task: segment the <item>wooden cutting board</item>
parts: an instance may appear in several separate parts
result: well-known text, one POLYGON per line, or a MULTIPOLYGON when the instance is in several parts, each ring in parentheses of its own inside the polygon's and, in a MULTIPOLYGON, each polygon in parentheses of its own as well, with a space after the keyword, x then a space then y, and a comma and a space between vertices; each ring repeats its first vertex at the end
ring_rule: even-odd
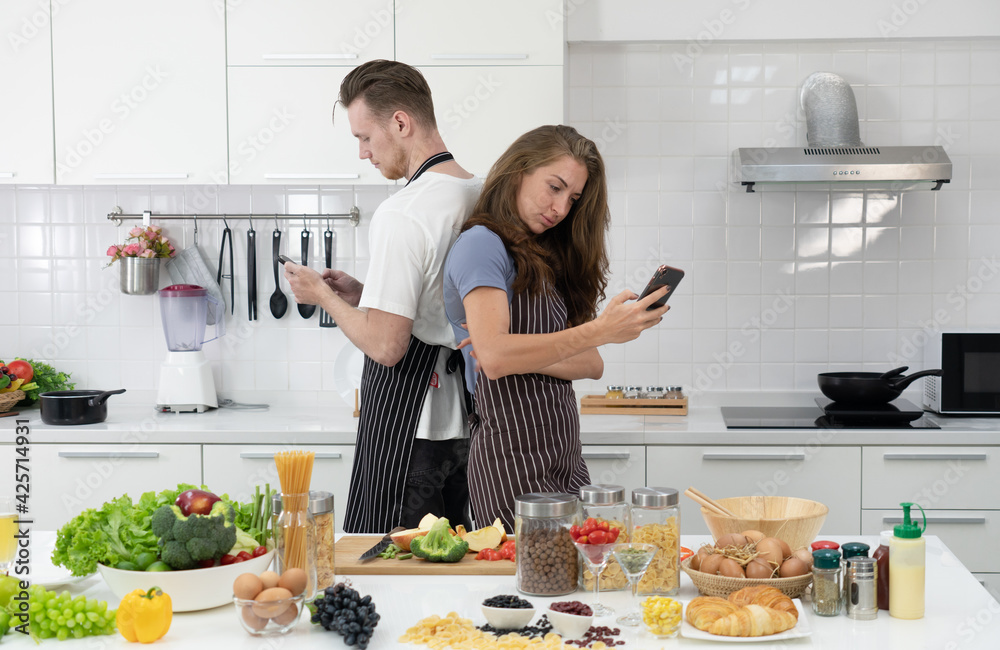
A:
POLYGON ((458 563, 435 563, 413 557, 407 560, 375 558, 363 563, 357 558, 383 538, 378 535, 346 535, 334 544, 335 560, 335 569, 337 574, 422 575, 515 575, 515 563, 508 560, 488 561, 474 559, 475 554, 469 553, 458 563))

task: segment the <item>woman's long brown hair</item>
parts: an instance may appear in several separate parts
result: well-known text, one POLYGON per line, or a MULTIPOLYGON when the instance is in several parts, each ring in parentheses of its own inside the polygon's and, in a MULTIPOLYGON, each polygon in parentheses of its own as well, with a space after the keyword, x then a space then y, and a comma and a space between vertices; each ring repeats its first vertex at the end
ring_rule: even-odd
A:
POLYGON ((604 163, 594 143, 569 126, 549 125, 537 128, 519 137, 492 166, 471 216, 462 227, 463 231, 477 225, 486 226, 500 237, 514 261, 518 273, 512 289, 516 293, 527 291, 531 295, 547 294, 554 288, 562 295, 567 305, 569 325, 575 326, 593 319, 597 314, 597 304, 604 299, 609 267, 605 240, 610 221, 604 163), (588 175, 583 191, 567 216, 559 224, 539 235, 532 233, 520 218, 517 207, 517 195, 523 176, 564 156, 570 156, 585 166, 588 175))

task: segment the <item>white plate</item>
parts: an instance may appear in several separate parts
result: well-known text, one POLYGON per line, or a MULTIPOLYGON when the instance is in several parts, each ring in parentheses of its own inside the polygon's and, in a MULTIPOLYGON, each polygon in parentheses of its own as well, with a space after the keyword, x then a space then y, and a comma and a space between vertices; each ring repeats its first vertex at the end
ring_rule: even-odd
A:
POLYGON ((52 565, 51 556, 54 546, 46 546, 38 552, 33 548, 31 563, 31 582, 49 589, 56 587, 68 585, 84 580, 94 574, 93 573, 83 576, 73 576, 69 570, 60 566, 52 565))
POLYGON ((810 636, 812 632, 809 618, 804 609, 799 598, 792 599, 799 613, 797 624, 791 629, 781 633, 771 635, 754 637, 734 637, 711 634, 705 631, 699 630, 690 624, 686 619, 682 620, 681 635, 685 638, 704 640, 727 643, 744 643, 769 642, 810 636))
POLYGON ((336 390, 348 404, 353 404, 354 390, 360 387, 365 355, 349 341, 345 341, 335 361, 334 370, 334 385, 336 390))

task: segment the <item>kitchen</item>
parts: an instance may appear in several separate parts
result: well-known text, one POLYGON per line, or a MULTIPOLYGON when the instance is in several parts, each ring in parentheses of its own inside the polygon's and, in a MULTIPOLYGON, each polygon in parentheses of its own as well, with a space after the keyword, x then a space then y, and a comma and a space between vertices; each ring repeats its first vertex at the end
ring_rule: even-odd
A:
MULTIPOLYGON (((603 393, 607 384, 684 386, 692 405, 687 418, 583 416, 581 426, 596 477, 628 487, 697 484, 714 496, 779 489, 844 507, 832 508, 826 533, 872 535, 883 527, 878 517, 901 499, 882 498, 878 463, 899 444, 914 454, 941 451, 942 433, 773 432, 754 434, 724 429, 718 406, 812 404, 818 372, 930 368, 922 359, 927 334, 938 329, 995 328, 1000 319, 994 242, 1000 240, 996 102, 1000 89, 999 17, 993 3, 848 2, 818 18, 802 15, 797 3, 688 2, 666 17, 656 2, 634 2, 627 11, 593 0, 548 6, 541 35, 557 30, 555 63, 521 67, 522 80, 480 67, 453 89, 440 60, 427 63, 446 140, 481 172, 513 136, 541 122, 564 121, 598 142, 608 164, 612 217, 610 294, 641 287, 661 262, 688 272, 661 327, 633 342, 606 348, 603 380, 577 382, 578 395, 603 393), (730 182, 729 158, 735 148, 803 145, 806 125, 798 109, 798 89, 807 75, 825 69, 846 77, 857 98, 862 140, 871 145, 941 145, 954 165, 952 180, 937 192, 861 191, 747 192, 730 182), (705 461, 703 448, 721 455, 771 454, 755 462, 750 485, 725 483, 739 460, 705 461), (491 140, 499 122, 514 130, 499 144, 491 140)), ((311 445, 328 456, 331 490, 341 495, 352 457, 356 358, 342 333, 290 312, 276 321, 266 307, 272 291, 269 236, 279 223, 265 215, 252 223, 258 233, 259 319, 247 320, 245 219, 232 219, 236 300, 224 339, 205 345, 219 395, 239 403, 269 403, 266 414, 222 409, 164 419, 152 412, 165 345, 155 297, 124 295, 104 253, 137 222, 108 220, 116 206, 130 216, 149 210, 180 251, 197 241, 213 271, 224 225, 219 219, 157 220, 155 215, 344 214, 357 205, 361 221, 333 220, 336 266, 365 277, 368 217, 392 189, 361 166, 344 120, 329 122, 332 100, 316 76, 347 64, 310 67, 248 58, 261 39, 238 38, 240 2, 213 3, 166 24, 191 42, 151 38, 155 24, 117 24, 71 3, 53 1, 47 13, 38 2, 5 3, 5 32, 12 34, 0 73, 25 99, 0 109, 18 157, 0 163, 0 173, 30 159, 34 170, 0 178, 0 255, 12 276, 0 289, 5 316, 0 321, 1 354, 48 360, 83 388, 128 390, 109 399, 109 422, 86 430, 34 428, 36 467, 53 468, 52 484, 36 486, 35 500, 57 499, 50 530, 79 510, 129 490, 139 474, 157 490, 186 480, 234 491, 268 476, 265 460, 239 457, 271 445, 311 445), (161 444, 159 463, 104 478, 99 463, 89 464, 82 489, 57 452, 120 444, 161 444), (266 179, 270 162, 299 157, 299 173, 347 169, 357 180, 266 179), (167 173, 191 168, 186 179, 98 178, 100 173, 167 173), (296 98, 254 112, 250 100, 263 84, 269 96, 296 98), (185 67, 186 76, 155 65, 160 59, 185 67)), ((362 51, 419 42, 407 28, 407 3, 365 2, 346 23, 343 42, 362 51)), ((988 540, 999 508, 992 485, 993 467, 969 460, 975 471, 930 498, 941 516, 971 513, 990 522, 973 536, 988 540)), ((967 420, 945 441, 954 451, 995 454, 996 420, 967 420)), ((309 257, 320 266, 325 219, 281 221, 285 252, 297 260, 299 234, 308 224, 314 246, 309 257)), ((336 8, 303 22, 317 3, 298 2, 275 33, 296 34, 302 23, 337 24, 336 8)), ((967 559, 948 545, 996 593, 1000 567, 993 558, 967 559)), ((697 511, 682 500, 685 533, 704 533, 697 511)), ((260 35, 282 17, 266 14, 239 34, 260 35)), ((142 21, 142 14, 106 0, 99 11, 142 21)), ((441 21, 443 27, 482 39, 490 34, 441 21)), ((501 44, 516 31, 491 20, 501 44)), ((903 395, 920 405, 920 382, 903 395)), ((411 30, 431 28, 415 17, 411 30)), ((927 486, 919 479, 906 498, 927 486)))

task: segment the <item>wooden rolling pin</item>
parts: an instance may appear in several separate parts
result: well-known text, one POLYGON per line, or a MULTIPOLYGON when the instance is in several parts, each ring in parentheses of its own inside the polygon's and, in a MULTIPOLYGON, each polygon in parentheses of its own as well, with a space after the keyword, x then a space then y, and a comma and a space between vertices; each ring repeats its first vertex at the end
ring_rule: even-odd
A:
POLYGON ((733 517, 737 517, 734 513, 727 509, 693 487, 689 487, 685 492, 685 495, 694 500, 714 513, 722 516, 733 517))

